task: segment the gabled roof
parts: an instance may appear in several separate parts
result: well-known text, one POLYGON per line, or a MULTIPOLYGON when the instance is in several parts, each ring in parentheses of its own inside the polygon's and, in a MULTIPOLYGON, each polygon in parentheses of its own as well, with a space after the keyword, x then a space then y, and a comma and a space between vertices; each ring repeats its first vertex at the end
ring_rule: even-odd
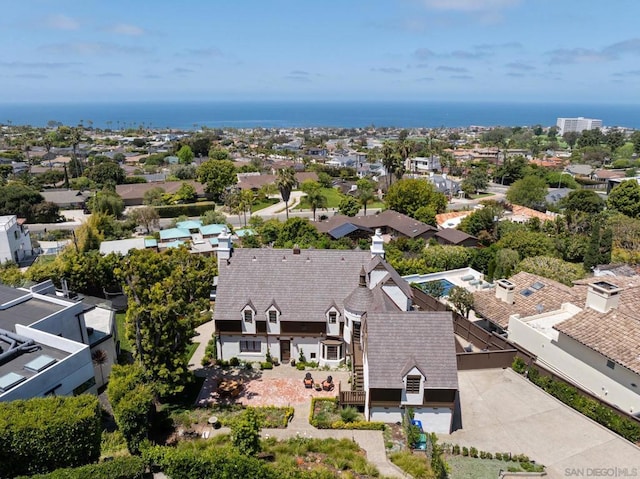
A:
POLYGON ((435 236, 442 239, 448 243, 455 245, 461 244, 466 241, 471 239, 477 241, 477 238, 462 231, 452 228, 444 228, 436 233, 435 236))
POLYGON ((159 235, 161 240, 170 240, 182 238, 190 238, 191 235, 188 229, 180 228, 172 228, 164 230, 160 230, 159 235))
POLYGON ((425 387, 429 389, 458 389, 457 364, 452 316, 452 312, 376 312, 368 313, 366 317, 365 351, 369 368, 369 387, 379 389, 402 389, 406 365, 410 362, 422 372, 426 378, 425 387))
POLYGON ((362 251, 322 250, 301 250, 299 254, 294 254, 291 249, 269 249, 237 248, 228 264, 221 267, 219 273, 216 307, 214 313, 214 320, 236 319, 239 310, 246 304, 247 299, 251 299, 257 310, 264 311, 275 300, 281 310, 281 321, 294 321, 325 322, 327 308, 334 302, 340 312, 343 308, 343 301, 358 283, 360 269, 370 261, 370 253, 362 251))
POLYGON ((409 298, 413 298, 413 290, 407 281, 402 278, 398 272, 379 256, 375 256, 366 264, 365 271, 368 273, 374 270, 383 269, 387 271, 387 276, 384 277, 380 283, 385 284, 393 283, 399 287, 405 296, 409 298))
MULTIPOLYGON (((430 225, 423 223, 405 215, 392 210, 386 210, 378 214, 366 216, 347 217, 343 215, 336 215, 331 217, 326 221, 317 223, 316 227, 321 232, 330 234, 335 237, 334 235, 342 231, 337 229, 346 224, 351 225, 352 231, 355 231, 354 226, 366 231, 378 228, 387 228, 392 229, 410 238, 414 238, 422 235, 428 232, 435 232, 436 228, 430 225)), ((343 231, 342 236, 350 233, 343 231)))

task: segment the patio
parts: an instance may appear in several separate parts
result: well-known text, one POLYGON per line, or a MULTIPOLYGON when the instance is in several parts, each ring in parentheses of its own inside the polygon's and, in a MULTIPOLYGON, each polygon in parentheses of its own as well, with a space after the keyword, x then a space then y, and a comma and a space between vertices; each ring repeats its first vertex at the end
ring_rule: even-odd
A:
POLYGON ((228 369, 214 368, 209 371, 197 401, 197 405, 204 406, 215 404, 241 404, 247 406, 292 406, 308 403, 311 397, 333 397, 337 396, 339 382, 342 389, 349 389, 349 371, 300 371, 288 365, 280 365, 271 370, 248 370, 241 368, 232 368, 228 369), (311 373, 315 382, 319 383, 326 379, 328 375, 332 375, 336 388, 332 391, 318 391, 314 388, 309 389, 304 387, 303 380, 307 372, 311 373), (233 394, 227 394, 226 389, 234 384, 233 394))

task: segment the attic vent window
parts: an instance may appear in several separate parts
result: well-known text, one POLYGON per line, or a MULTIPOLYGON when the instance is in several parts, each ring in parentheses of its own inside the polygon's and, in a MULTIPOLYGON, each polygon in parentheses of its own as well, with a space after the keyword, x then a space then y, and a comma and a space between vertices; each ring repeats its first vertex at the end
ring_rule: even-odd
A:
POLYGON ((331 311, 330 313, 329 311, 329 323, 332 324, 336 324, 337 320, 337 314, 335 311, 331 311))
POLYGON ((272 323, 277 323, 277 311, 274 310, 270 310, 269 313, 269 322, 272 323))
POLYGON ((419 376, 407 376, 406 385, 406 393, 409 394, 419 394, 420 392, 420 387, 421 377, 419 376))
POLYGON ((253 318, 253 311, 249 309, 248 309, 244 311, 244 321, 247 322, 252 322, 253 318))
POLYGON ((520 292, 521 296, 528 297, 530 296, 535 292, 529 289, 525 289, 520 292))

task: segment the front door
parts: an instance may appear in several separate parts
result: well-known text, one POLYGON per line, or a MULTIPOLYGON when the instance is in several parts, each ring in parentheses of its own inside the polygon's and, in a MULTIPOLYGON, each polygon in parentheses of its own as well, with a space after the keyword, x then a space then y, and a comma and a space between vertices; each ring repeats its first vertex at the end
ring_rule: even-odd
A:
POLYGON ((290 360, 290 340, 280 340, 280 360, 282 363, 289 362, 290 360))

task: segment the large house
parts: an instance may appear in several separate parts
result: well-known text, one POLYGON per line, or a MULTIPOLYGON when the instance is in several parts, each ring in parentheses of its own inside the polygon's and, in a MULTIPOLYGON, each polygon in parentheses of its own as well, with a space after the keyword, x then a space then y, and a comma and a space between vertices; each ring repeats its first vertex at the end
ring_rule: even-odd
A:
POLYGON ((495 291, 479 291, 474 293, 474 310, 494 327, 507 332, 508 339, 537 356, 536 361, 596 396, 630 414, 637 414, 640 410, 640 321, 640 280, 639 276, 625 277, 595 277, 575 282, 573 288, 530 273, 522 272, 510 278, 496 281, 495 291))
POLYGON ((107 381, 112 365, 116 362, 118 350, 114 311, 102 304, 93 304, 87 300, 77 301, 58 296, 50 280, 27 289, 9 287, 0 285, 0 401, 5 401, 50 395, 76 395, 85 392, 94 392, 107 381))
POLYGON ((412 288, 384 259, 383 238, 377 230, 370 251, 320 250, 294 248, 290 250, 241 248, 233 251, 230 237, 225 231, 219 236, 217 294, 214 316, 220 359, 238 358, 249 361, 264 361, 268 354, 284 363, 303 357, 309 361, 317 361, 320 366, 336 367, 350 359, 353 374, 352 387, 362 400, 351 404, 363 407, 367 419, 395 422, 401 420, 403 412, 410 406, 426 428, 435 432, 449 433, 452 426, 458 387, 457 382, 455 343, 451 313, 413 312, 412 288))

